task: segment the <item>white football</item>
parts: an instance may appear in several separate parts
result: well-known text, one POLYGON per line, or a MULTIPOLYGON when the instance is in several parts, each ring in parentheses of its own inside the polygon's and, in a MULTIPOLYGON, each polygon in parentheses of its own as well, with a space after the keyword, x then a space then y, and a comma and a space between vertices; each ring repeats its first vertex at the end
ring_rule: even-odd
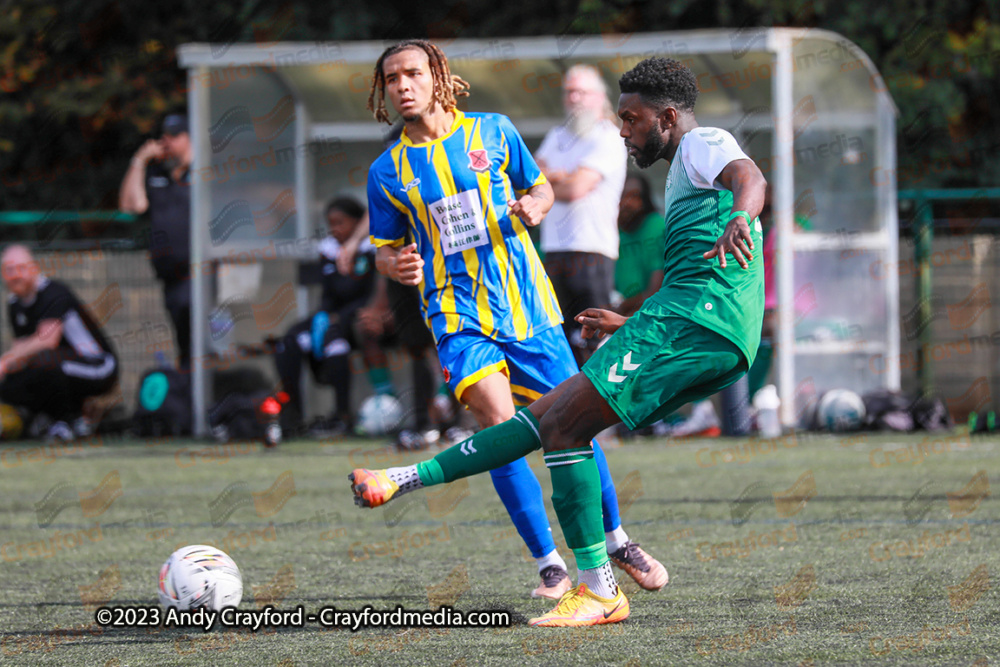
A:
POLYGON ((820 428, 833 432, 840 432, 856 430, 862 426, 866 411, 863 401, 859 395, 852 391, 844 389, 836 389, 826 392, 822 397, 817 408, 817 418, 820 428))
POLYGON ((359 409, 357 429, 363 435, 382 435, 393 432, 400 427, 403 417, 403 407, 399 400, 389 394, 372 395, 364 400, 359 409))
POLYGON ((205 607, 217 611, 229 606, 237 607, 242 598, 243 586, 241 574, 235 562, 222 550, 206 545, 190 545, 177 550, 167 560, 160 569, 158 588, 159 601, 166 608, 173 607, 183 610, 205 607))

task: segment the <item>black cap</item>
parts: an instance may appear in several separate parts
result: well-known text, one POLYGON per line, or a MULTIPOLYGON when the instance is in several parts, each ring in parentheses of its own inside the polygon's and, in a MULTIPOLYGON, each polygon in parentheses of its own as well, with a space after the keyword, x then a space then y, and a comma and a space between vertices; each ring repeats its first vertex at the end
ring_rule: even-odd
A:
POLYGON ((162 125, 162 134, 174 136, 183 132, 188 133, 188 120, 186 115, 180 114, 170 114, 164 118, 162 125))

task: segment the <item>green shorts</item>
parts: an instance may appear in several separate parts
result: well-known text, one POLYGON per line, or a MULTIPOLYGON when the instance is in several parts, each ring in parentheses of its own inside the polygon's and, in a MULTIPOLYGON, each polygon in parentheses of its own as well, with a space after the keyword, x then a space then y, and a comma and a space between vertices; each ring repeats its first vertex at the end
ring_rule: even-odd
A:
POLYGON ((748 371, 748 364, 740 349, 727 338, 690 320, 675 315, 659 304, 648 300, 586 363, 582 370, 625 423, 632 429, 645 427, 665 417, 686 403, 707 398, 735 382, 748 371))

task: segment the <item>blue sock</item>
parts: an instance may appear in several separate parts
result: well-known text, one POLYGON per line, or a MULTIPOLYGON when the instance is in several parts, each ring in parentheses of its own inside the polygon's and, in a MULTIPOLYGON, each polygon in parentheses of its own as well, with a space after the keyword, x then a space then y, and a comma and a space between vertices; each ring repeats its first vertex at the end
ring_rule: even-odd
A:
POLYGON ((611 532, 620 526, 621 522, 619 514, 619 508, 616 490, 612 479, 604 453, 598 442, 595 438, 592 442, 594 453, 594 460, 597 465, 601 480, 603 520, 605 532, 611 532))
POLYGON ((536 477, 529 467, 525 457, 489 472, 496 490, 518 532, 534 558, 541 558, 553 550, 555 546, 544 504, 541 487, 536 477))

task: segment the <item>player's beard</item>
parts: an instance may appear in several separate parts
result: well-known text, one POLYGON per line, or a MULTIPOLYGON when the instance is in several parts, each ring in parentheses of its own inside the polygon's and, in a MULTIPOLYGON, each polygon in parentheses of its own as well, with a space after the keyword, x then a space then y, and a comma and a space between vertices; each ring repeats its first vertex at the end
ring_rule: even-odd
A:
POLYGON ((424 109, 412 112, 408 115, 402 115, 404 122, 409 123, 415 122, 426 116, 431 115, 436 101, 432 100, 424 109))
POLYGON ((642 149, 633 156, 634 161, 639 168, 644 169, 649 167, 665 154, 666 148, 666 144, 658 130, 658 128, 654 126, 647 135, 645 143, 642 149))

